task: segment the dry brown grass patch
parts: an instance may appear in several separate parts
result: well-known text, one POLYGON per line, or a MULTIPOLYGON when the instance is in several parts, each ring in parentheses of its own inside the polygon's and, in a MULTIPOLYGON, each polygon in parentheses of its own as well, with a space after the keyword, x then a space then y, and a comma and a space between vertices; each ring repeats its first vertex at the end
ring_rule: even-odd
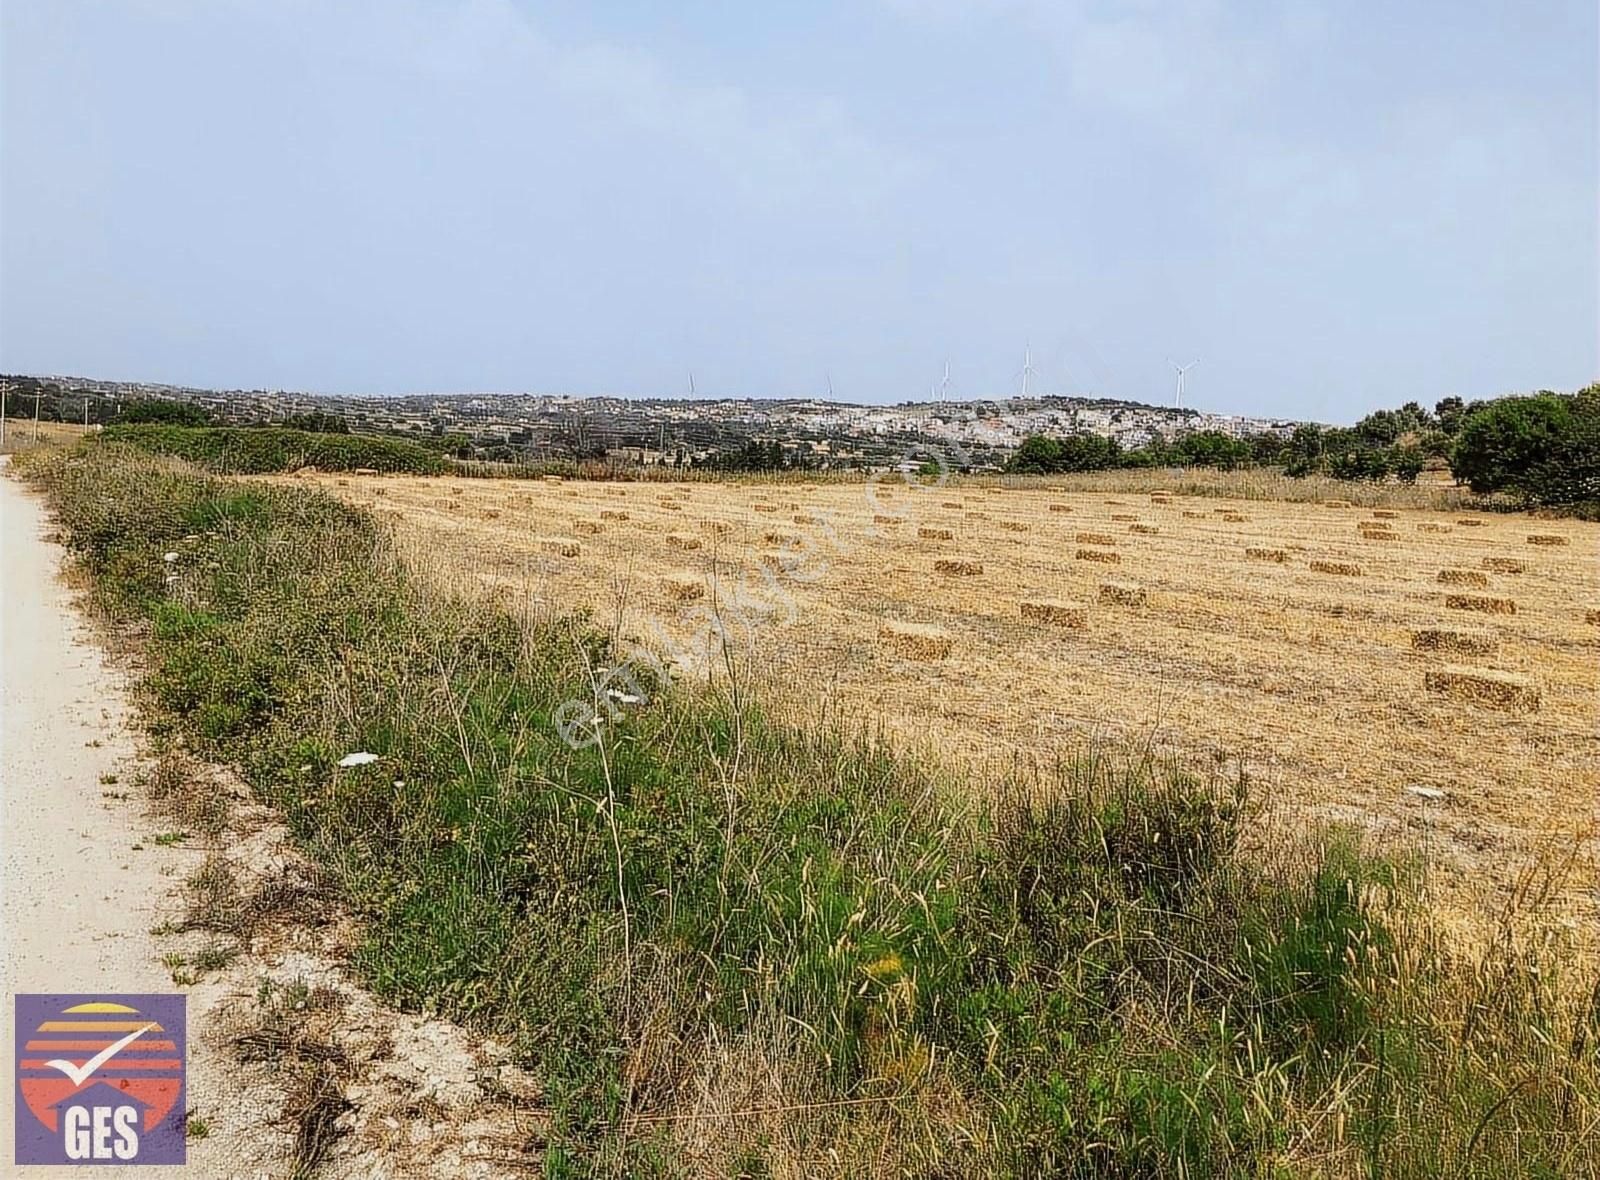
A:
POLYGON ((1424 679, 1425 686, 1431 691, 1457 700, 1509 711, 1530 712, 1538 710, 1541 703, 1541 693, 1537 684, 1527 677, 1498 671, 1453 665, 1426 671, 1424 679))

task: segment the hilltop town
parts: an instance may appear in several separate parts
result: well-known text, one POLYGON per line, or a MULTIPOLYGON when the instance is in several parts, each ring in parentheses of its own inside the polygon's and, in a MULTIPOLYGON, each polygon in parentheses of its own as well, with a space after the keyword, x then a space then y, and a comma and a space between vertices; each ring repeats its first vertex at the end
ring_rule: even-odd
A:
POLYGON ((168 385, 68 377, 8 376, 7 415, 84 422, 110 422, 120 401, 155 398, 196 403, 227 424, 263 424, 320 413, 340 416, 353 432, 439 438, 453 435, 476 457, 523 461, 608 458, 647 464, 698 465, 752 440, 781 443, 819 468, 877 466, 938 449, 966 467, 995 467, 1029 435, 1063 436, 1084 433, 1114 439, 1128 449, 1201 431, 1216 431, 1235 438, 1292 432, 1295 421, 1220 414, 1191 408, 1161 407, 1120 399, 1051 395, 861 405, 822 399, 684 399, 503 393, 457 393, 381 396, 334 395, 262 390, 209 390, 168 385))

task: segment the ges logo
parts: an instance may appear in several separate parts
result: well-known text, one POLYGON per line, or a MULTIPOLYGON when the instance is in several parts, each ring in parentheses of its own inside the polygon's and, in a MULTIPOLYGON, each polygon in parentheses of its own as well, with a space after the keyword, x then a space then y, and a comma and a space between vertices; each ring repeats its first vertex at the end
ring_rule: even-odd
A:
POLYGON ((186 997, 181 995, 22 995, 16 997, 15 1049, 16 1105, 15 1164, 181 1164, 185 1162, 185 1123, 186 997))

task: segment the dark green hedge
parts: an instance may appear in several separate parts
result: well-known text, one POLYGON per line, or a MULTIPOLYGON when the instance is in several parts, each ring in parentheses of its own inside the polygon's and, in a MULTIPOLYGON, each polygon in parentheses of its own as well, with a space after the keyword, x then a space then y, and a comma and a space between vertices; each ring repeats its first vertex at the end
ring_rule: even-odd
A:
POLYGON ((153 453, 173 455, 219 473, 250 474, 290 471, 309 466, 334 472, 368 468, 387 473, 435 474, 444 471, 446 461, 438 454, 409 441, 383 437, 321 433, 275 428, 243 428, 221 427, 191 428, 159 425, 108 426, 100 436, 107 441, 124 442, 153 453))

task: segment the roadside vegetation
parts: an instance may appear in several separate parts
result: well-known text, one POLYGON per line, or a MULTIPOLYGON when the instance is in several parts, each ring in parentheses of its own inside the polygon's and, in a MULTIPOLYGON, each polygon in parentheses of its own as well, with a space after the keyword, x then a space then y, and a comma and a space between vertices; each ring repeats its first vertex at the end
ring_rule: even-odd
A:
POLYGON ((449 596, 409 569, 373 516, 312 490, 219 478, 112 431, 73 450, 22 457, 19 469, 45 492, 107 618, 143 630, 151 722, 204 757, 237 764, 258 797, 276 806, 362 925, 354 966, 379 995, 410 1008, 436 1010, 507 1041, 545 1084, 552 1133, 530 1148, 550 1176, 1575 1176, 1600 1168, 1600 977, 1543 907, 1564 868, 1534 866, 1487 946, 1453 945, 1419 895, 1426 866, 1368 849, 1353 831, 1312 832, 1292 847, 1268 842, 1248 782, 1131 755, 1093 755, 998 782, 969 782, 855 732, 777 724, 745 690, 737 671, 703 688, 609 680, 620 653, 595 624, 449 596), (592 706, 598 743, 576 751, 560 740, 554 717, 573 698, 592 706), (367 765, 339 766, 354 751, 378 755, 367 765))

